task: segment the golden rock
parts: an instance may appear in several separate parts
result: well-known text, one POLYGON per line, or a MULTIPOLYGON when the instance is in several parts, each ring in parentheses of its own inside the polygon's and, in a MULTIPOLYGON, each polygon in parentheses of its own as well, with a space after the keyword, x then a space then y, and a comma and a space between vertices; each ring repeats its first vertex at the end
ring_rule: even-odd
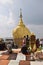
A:
MULTIPOLYGON (((16 38, 17 40, 22 38, 27 35, 30 36, 31 34, 30 30, 27 28, 23 22, 22 17, 22 12, 20 10, 20 18, 18 26, 13 30, 13 34, 14 42, 16 38)), ((18 43, 21 43, 20 40, 16 43, 20 42, 18 43)))

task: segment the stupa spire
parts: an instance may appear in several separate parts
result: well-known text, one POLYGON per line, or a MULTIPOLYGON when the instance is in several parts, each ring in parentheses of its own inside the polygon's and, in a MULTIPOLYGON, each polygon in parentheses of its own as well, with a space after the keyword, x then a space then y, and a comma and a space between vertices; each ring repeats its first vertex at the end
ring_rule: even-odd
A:
POLYGON ((20 26, 24 26, 24 24, 22 18, 22 9, 20 7, 20 18, 18 26, 19 25, 20 26))
POLYGON ((20 17, 22 20, 22 9, 20 7, 20 17))

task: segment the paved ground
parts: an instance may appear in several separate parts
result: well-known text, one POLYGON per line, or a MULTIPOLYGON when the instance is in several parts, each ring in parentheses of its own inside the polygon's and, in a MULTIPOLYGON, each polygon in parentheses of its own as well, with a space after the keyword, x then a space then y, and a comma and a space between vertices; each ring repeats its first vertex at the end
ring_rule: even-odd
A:
MULTIPOLYGON (((0 51, 0 65, 39 65, 37 64, 42 65, 43 65, 43 61, 30 61, 26 60, 26 56, 24 54, 20 53, 19 54, 20 48, 18 52, 18 50, 19 49, 15 49, 15 51, 13 48, 13 53, 11 54, 9 54, 6 49, 6 51, 0 51)), ((29 57, 29 56, 28 55, 28 57, 29 57)))

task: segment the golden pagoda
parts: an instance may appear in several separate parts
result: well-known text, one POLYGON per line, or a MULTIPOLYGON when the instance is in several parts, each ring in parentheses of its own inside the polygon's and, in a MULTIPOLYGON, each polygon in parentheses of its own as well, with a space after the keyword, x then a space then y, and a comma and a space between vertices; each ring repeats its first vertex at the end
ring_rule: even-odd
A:
POLYGON ((22 18, 22 12, 20 8, 20 18, 18 26, 13 30, 13 38, 15 43, 21 45, 22 43, 23 37, 27 35, 30 36, 31 34, 31 33, 28 28, 24 25, 22 18))

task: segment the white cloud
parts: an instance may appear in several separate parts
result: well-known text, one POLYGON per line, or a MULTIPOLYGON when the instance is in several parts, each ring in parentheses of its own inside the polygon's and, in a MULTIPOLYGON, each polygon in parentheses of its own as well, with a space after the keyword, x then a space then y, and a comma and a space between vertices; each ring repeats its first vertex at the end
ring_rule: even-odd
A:
POLYGON ((13 20, 13 14, 14 16, 13 12, 10 11, 9 13, 9 17, 7 23, 8 26, 14 26, 14 28, 16 24, 17 24, 15 19, 15 15, 13 20))
POLYGON ((5 4, 5 3, 9 3, 12 4, 13 2, 13 0, 0 0, 0 3, 5 4))
POLYGON ((16 25, 16 22, 13 18, 13 14, 10 10, 9 15, 9 17, 8 17, 4 15, 0 15, 0 37, 9 37, 10 36, 11 38, 12 34, 12 31, 16 25))
POLYGON ((9 14, 9 18, 7 23, 8 25, 14 23, 13 17, 13 13, 11 11, 9 14))
POLYGON ((13 26, 14 25, 15 27, 16 22, 17 21, 13 19, 13 14, 10 10, 9 15, 9 17, 8 17, 4 15, 0 15, 0 26, 7 25, 7 26, 12 25, 13 26))
POLYGON ((0 27, 6 24, 7 18, 8 17, 4 15, 0 15, 0 27))

